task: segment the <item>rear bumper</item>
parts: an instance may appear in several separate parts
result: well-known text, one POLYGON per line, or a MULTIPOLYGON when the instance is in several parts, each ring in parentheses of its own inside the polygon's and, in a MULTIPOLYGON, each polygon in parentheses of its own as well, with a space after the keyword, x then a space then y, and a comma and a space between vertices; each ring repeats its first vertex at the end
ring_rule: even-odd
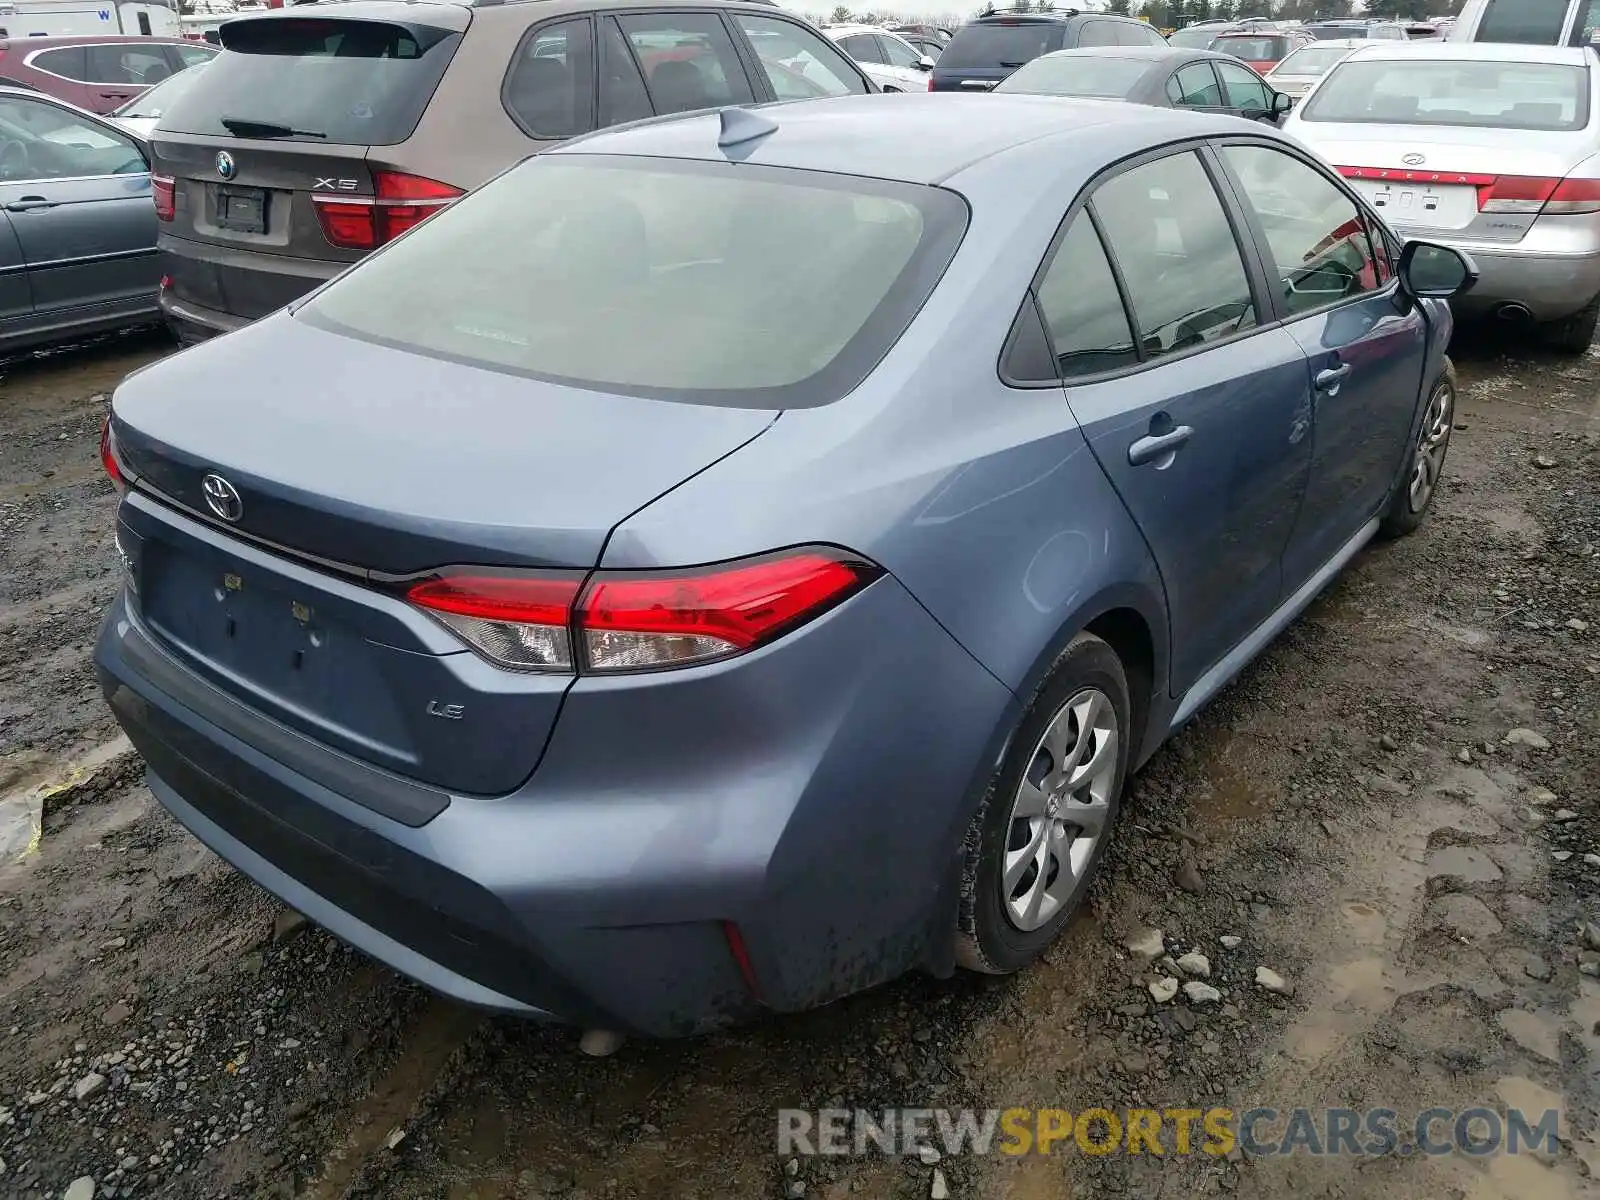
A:
POLYGON ((176 298, 163 289, 159 301, 160 314, 180 344, 191 345, 239 328, 250 322, 242 318, 176 298))
POLYGON ((237 329, 300 299, 346 269, 350 263, 250 251, 189 240, 162 231, 156 239, 162 272, 172 283, 161 291, 161 311, 179 340, 190 343, 237 329))
POLYGON ((153 652, 184 672, 120 596, 108 614, 95 654, 101 684, 114 712, 149 766, 151 789, 179 820, 223 858, 337 936, 421 984, 476 1007, 663 1036, 694 1034, 770 1010, 797 1011, 879 983, 916 966, 946 961, 962 832, 1016 701, 927 615, 890 577, 805 629, 742 660, 658 676, 579 680, 532 780, 504 798, 453 797, 445 810, 421 827, 407 827, 348 800, 263 752, 273 739, 234 736, 186 707, 137 668, 153 652), (723 923, 737 923, 757 978, 752 991, 730 950, 723 923))

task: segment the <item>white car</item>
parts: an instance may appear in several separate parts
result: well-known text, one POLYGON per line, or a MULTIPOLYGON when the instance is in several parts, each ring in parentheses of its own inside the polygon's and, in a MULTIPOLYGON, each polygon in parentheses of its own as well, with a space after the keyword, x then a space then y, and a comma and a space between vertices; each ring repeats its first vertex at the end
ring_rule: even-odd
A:
POLYGON ((1372 45, 1368 39, 1325 39, 1296 49, 1266 72, 1265 78, 1274 89, 1299 100, 1325 72, 1355 49, 1372 45))
POLYGON ((1600 322, 1600 80, 1593 49, 1574 47, 1448 41, 1374 44, 1353 51, 1334 65, 1290 112, 1281 129, 1331 163, 1402 237, 1441 243, 1470 254, 1479 272, 1477 283, 1450 303, 1460 315, 1481 315, 1539 332, 1558 351, 1581 354, 1590 346, 1600 322))
POLYGON ((928 90, 929 75, 936 63, 933 58, 920 52, 903 38, 885 29, 873 26, 841 24, 825 27, 824 32, 851 57, 884 92, 919 92, 928 90))

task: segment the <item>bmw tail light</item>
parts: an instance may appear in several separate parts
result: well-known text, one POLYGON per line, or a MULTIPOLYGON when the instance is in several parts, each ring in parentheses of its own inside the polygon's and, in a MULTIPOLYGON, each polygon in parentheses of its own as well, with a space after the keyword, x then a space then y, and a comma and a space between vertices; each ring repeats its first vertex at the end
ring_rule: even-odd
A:
POLYGON ((822 615, 882 575, 881 569, 863 559, 832 548, 807 547, 719 565, 672 572, 594 572, 585 585, 577 576, 451 571, 409 587, 407 600, 429 613, 498 666, 524 671, 611 673, 672 668, 735 656, 770 642, 822 615))
POLYGON ((170 222, 175 218, 175 179, 170 176, 152 174, 150 178, 156 214, 159 221, 170 222))
POLYGON ((375 193, 373 197, 351 197, 334 194, 313 194, 312 201, 325 237, 334 246, 350 249, 371 250, 392 240, 450 204, 464 193, 461 189, 424 177, 382 170, 373 172, 375 193))

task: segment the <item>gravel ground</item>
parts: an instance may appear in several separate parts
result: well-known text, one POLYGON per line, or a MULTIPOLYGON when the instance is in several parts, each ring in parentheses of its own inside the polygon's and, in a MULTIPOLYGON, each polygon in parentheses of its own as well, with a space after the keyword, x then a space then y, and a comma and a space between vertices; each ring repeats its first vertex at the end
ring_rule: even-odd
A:
POLYGON ((146 335, 0 365, 0 796, 52 782, 39 850, 0 870, 0 1194, 24 1197, 381 1197, 385 1200, 683 1197, 1185 1197, 1228 1190, 1241 1197, 1574 1197, 1595 1194, 1600 1152, 1600 924, 1600 826, 1600 511, 1595 486, 1600 427, 1600 358, 1558 359, 1469 331, 1457 351, 1463 391, 1444 492, 1419 535, 1368 551, 1254 667, 1136 778, 1110 862, 1085 913, 1039 967, 1011 980, 913 978, 820 1012, 685 1044, 632 1044, 605 1061, 578 1057, 573 1032, 484 1018, 423 993, 299 921, 193 841, 152 802, 95 689, 88 658, 100 612, 116 587, 109 490, 94 456, 99 417, 118 378, 169 349, 146 335), (776 1108, 920 1106, 1208 1107, 1562 1108, 1560 1152, 1512 1157, 1111 1156, 783 1159, 775 1154, 776 1108))

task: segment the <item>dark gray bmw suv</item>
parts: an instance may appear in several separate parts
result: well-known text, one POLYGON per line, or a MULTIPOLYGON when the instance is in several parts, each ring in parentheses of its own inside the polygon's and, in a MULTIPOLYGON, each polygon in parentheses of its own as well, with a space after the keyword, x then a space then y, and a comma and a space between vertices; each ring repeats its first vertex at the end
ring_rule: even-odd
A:
POLYGON ((471 4, 353 0, 335 5, 280 10, 228 21, 219 33, 223 50, 191 91, 166 113, 153 139, 152 181, 160 227, 162 313, 182 341, 193 341, 238 327, 290 303, 514 162, 570 137, 621 122, 700 108, 876 91, 862 71, 809 24, 766 3, 720 0, 527 0, 471 4))

